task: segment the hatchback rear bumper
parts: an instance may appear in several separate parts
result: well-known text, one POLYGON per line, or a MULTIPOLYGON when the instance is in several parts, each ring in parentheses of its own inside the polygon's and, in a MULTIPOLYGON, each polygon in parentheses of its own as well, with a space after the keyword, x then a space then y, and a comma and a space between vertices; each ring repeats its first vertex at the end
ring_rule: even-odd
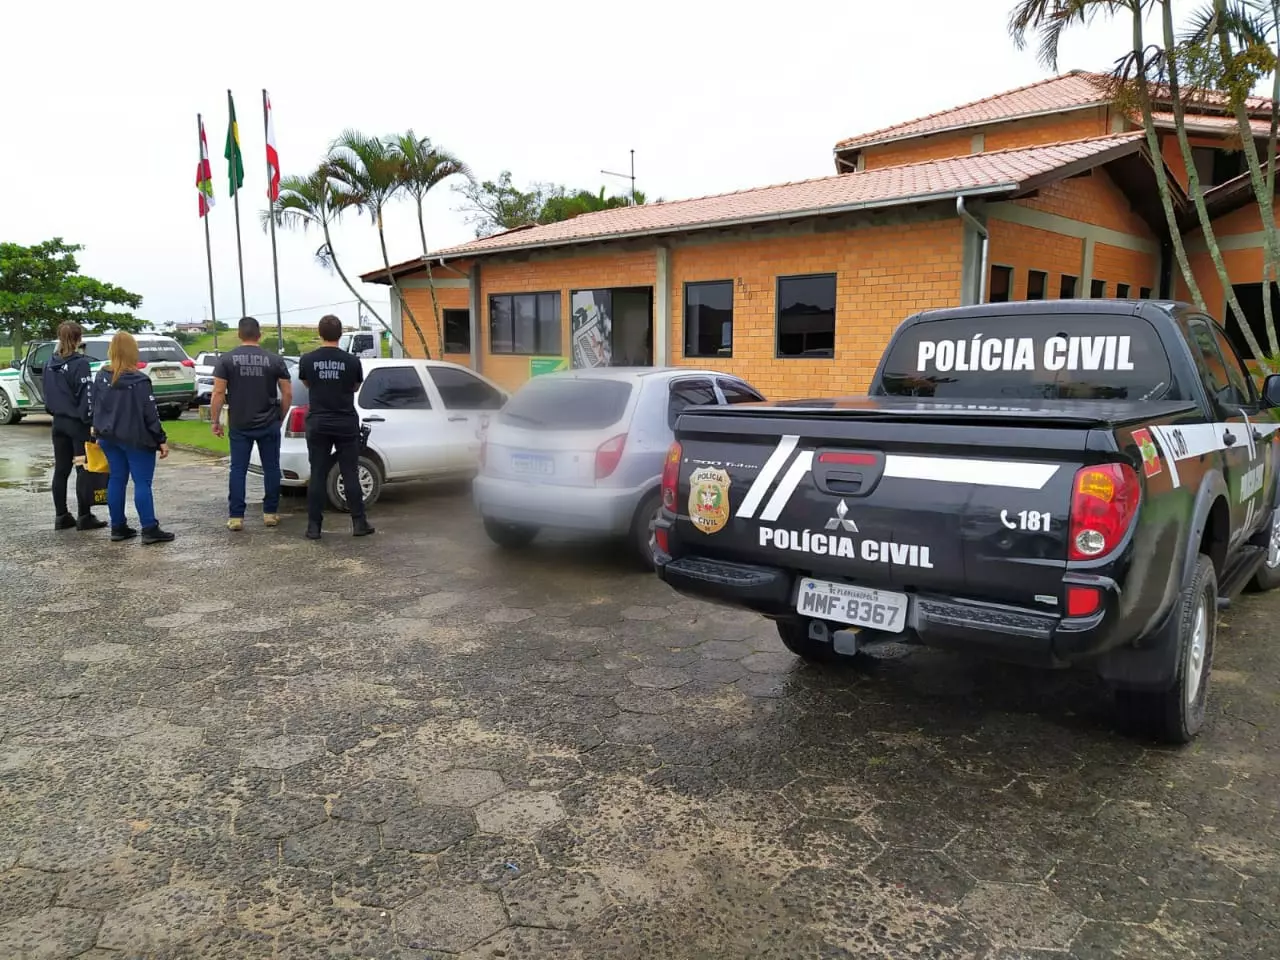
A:
POLYGON ((629 532, 638 504, 653 488, 616 489, 606 488, 555 486, 481 475, 475 478, 472 488, 474 505, 483 517, 509 523, 621 536, 629 532))

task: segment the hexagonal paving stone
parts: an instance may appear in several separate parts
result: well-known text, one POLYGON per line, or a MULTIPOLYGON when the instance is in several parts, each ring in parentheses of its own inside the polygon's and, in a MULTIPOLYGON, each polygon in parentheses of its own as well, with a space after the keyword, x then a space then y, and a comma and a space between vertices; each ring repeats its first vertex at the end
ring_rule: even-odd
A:
POLYGON ((1084 921, 1082 917, 1052 894, 1031 886, 980 881, 961 901, 959 910, 1002 944, 1030 948, 1065 948, 1084 921))
POLYGON ((90 909, 105 910, 147 891, 168 883, 171 863, 165 858, 130 850, 126 855, 114 860, 96 863, 73 873, 57 897, 59 905, 90 909))
POLYGON ((1044 880, 1055 867, 1056 857, 1029 843, 1003 834, 972 829, 963 833, 946 846, 944 854, 977 879, 1006 882, 1033 883, 1044 880))
POLYGON ((637 687, 666 690, 673 689, 690 682, 692 678, 688 673, 681 669, 668 667, 645 667, 631 672, 627 675, 630 682, 637 687))
POLYGON ((300 832, 323 822, 327 819, 323 800, 284 794, 280 794, 248 804, 237 811, 233 823, 236 834, 241 836, 277 839, 300 832))
POLYGON ((283 770, 319 756, 324 752, 324 738, 319 736, 299 736, 282 735, 246 748, 243 761, 246 766, 283 770))
POLYGON ((483 618, 487 623, 513 624, 534 618, 537 614, 532 610, 527 608, 505 607, 499 607, 486 611, 483 618))
POLYGON ((704 658, 720 660, 739 660, 752 653, 752 646, 739 641, 709 640, 699 645, 696 650, 704 658))
POLYGON ((516 926, 511 926, 501 931, 460 955, 460 960, 512 960, 516 958, 555 958, 559 960, 575 960, 583 955, 578 947, 572 934, 562 930, 516 926))
POLYGON ((394 917, 398 942, 413 949, 461 952, 493 935, 507 925, 508 919, 499 896, 476 886, 433 889, 401 906, 394 917))
POLYGON ((1156 919, 1166 899, 1164 895, 1129 871, 1121 867, 1068 858, 1058 862, 1048 882, 1048 887, 1063 901, 1088 918, 1095 920, 1148 923, 1156 919))
POLYGON ((869 831, 879 840, 889 846, 898 846, 937 850, 942 848, 960 832, 960 828, 931 804, 888 802, 876 806, 873 812, 869 814, 869 831))
POLYGON ((105 913, 97 940, 99 947, 124 951, 146 952, 187 942, 216 925, 222 902, 220 896, 201 887, 166 886, 153 891, 125 906, 105 913))
POLYGON ((60 875, 31 869, 17 868, 0 874, 0 924, 27 914, 34 913, 51 905, 66 877, 60 875))
POLYGON ((373 825, 331 820, 285 839, 283 849, 283 862, 289 865, 330 872, 351 865, 366 862, 379 850, 378 828, 373 825))
POLYGON ((439 873, 432 858, 399 851, 383 851, 376 854, 366 862, 338 869, 333 876, 333 894, 337 898, 366 906, 392 909, 434 887, 439 886, 439 873))
POLYGON ((795 656, 789 653, 761 652, 751 654, 741 660, 742 665, 748 670, 754 673, 761 673, 784 674, 796 669, 799 662, 795 656))
POLYGON ((869 875, 901 887, 914 896, 922 898, 930 902, 950 906, 958 904, 976 883, 942 855, 929 851, 896 848, 885 851, 865 868, 869 875))
POLYGON ((447 806, 473 806, 501 792, 505 787, 499 774, 491 770, 469 769, 451 769, 423 781, 417 787, 419 796, 423 803, 447 806))
MULTIPOLYGON (((1198 956, 1182 945, 1174 942, 1152 927, 1125 923, 1088 921, 1083 925, 1071 942, 1070 957, 1074 960, 1115 960, 1120 957, 1126 960, 1191 960, 1198 956)), ((1063 957, 1060 953, 1046 954, 1045 957, 1063 957)))
POLYGON ((843 782, 830 782, 806 778, 790 782, 781 792, 796 808, 799 812, 831 819, 858 820, 862 818, 874 809, 878 802, 870 794, 856 786, 843 782))
POLYGON ((535 791, 508 791, 478 806, 475 811, 479 828, 485 832, 510 836, 532 836, 545 827, 564 819, 565 812, 555 794, 535 791))
POLYGON ((588 922, 603 911, 608 902, 607 894, 599 880, 591 874, 565 871, 548 871, 523 877, 506 887, 502 894, 513 923, 526 926, 572 929, 588 922))
POLYGON ((475 833, 475 820, 470 809, 463 807, 430 806, 416 805, 411 809, 394 814, 382 826, 383 845, 390 850, 402 850, 417 853, 436 853, 475 833))
POLYGON ((457 884, 480 884, 490 889, 497 889, 537 868, 538 856, 536 847, 528 841, 490 834, 480 834, 457 843, 437 856, 436 862, 442 882, 446 885, 457 884))
POLYGON ((621 611, 620 615, 623 620, 652 621, 662 620, 670 616, 670 612, 666 607, 648 606, 628 606, 621 611))
POLYGON ((417 794, 412 785, 404 781, 385 779, 365 780, 344 789, 341 794, 330 801, 330 815, 337 819, 374 823, 381 823, 397 813, 410 809, 418 804, 417 794))
POLYGON ((77 909, 53 907, 0 924, 0 956, 33 960, 57 960, 81 955, 94 945, 98 933, 100 920, 97 914, 77 909))

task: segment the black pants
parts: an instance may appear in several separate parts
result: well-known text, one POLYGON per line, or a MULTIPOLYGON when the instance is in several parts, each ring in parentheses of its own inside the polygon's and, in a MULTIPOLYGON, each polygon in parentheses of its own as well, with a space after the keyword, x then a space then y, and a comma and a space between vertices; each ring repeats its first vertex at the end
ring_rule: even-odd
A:
POLYGON ((335 458, 339 467, 349 512, 353 520, 365 517, 362 489, 359 482, 359 460, 361 441, 358 432, 331 432, 318 429, 307 432, 307 440, 310 468, 310 478, 308 486, 308 520, 313 523, 322 523, 328 475, 335 458))
MULTIPOLYGON (((54 416, 52 434, 55 464, 52 483, 52 493, 56 515, 61 516, 67 513, 67 486, 73 467, 73 458, 85 456, 85 442, 90 439, 89 427, 78 419, 66 416, 54 416)), ((78 516, 84 516, 90 513, 93 505, 94 489, 93 479, 85 468, 76 466, 76 495, 78 516)))

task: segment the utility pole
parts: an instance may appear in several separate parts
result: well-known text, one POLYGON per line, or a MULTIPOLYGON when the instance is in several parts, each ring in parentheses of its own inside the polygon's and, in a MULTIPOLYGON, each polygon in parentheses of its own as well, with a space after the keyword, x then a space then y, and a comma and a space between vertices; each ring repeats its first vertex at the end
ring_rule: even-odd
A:
POLYGON ((603 170, 599 171, 604 175, 616 177, 623 179, 629 179, 631 184, 630 195, 631 205, 636 205, 635 150, 631 148, 630 153, 630 175, 603 170))

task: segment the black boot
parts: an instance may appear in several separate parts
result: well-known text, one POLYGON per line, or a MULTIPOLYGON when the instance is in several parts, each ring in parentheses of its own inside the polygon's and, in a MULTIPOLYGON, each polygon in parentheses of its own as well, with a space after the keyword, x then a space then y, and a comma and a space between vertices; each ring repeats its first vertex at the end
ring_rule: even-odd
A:
POLYGON ((74 528, 77 524, 75 519, 70 513, 64 513, 56 516, 54 530, 64 530, 74 528))
POLYGON ((375 533, 375 528, 369 524, 366 517, 361 517, 352 519, 352 535, 356 537, 368 536, 375 533))
POLYGON ((76 529, 80 531, 86 531, 97 530, 107 526, 107 522, 96 517, 91 512, 80 516, 76 522, 76 529))
POLYGON ((309 521, 307 526, 305 535, 307 539, 318 540, 322 538, 322 527, 321 522, 309 521))
POLYGON ((141 535, 141 542, 145 545, 172 542, 176 537, 173 533, 165 531, 157 524, 149 527, 143 528, 141 535))
POLYGON ((137 530, 127 525, 120 526, 112 526, 110 539, 114 542, 119 542, 131 539, 138 535, 137 530))

